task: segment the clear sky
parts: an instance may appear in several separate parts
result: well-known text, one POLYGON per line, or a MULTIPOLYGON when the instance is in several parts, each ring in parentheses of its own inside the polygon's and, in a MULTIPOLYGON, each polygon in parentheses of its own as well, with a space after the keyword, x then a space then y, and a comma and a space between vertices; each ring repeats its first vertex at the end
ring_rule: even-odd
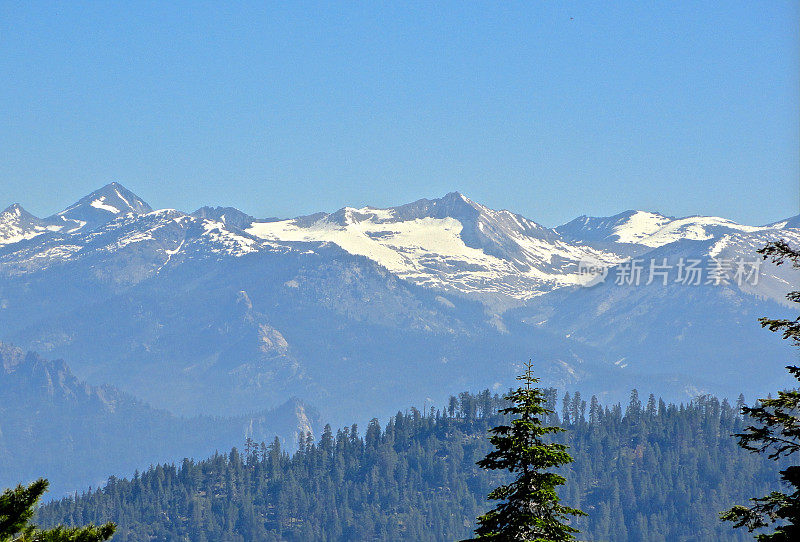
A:
POLYGON ((292 216, 350 205, 390 206, 455 190, 491 207, 512 209, 550 227, 582 214, 607 215, 633 208, 658 210, 669 215, 716 214, 747 223, 764 223, 800 212, 800 1, 697 2, 347 2, 208 2, 18 2, 0 1, 0 208, 15 201, 38 215, 49 215, 106 183, 117 180, 155 206, 192 210, 205 204, 232 205, 257 216, 292 216))

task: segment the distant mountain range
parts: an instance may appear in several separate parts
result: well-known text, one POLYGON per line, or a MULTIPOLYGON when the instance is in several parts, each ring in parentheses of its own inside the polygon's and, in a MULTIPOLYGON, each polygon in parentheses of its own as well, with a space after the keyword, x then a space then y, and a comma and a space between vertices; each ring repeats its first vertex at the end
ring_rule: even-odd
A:
POLYGON ((792 269, 765 263, 755 270, 758 248, 779 237, 800 246, 800 217, 761 226, 749 226, 714 217, 673 218, 647 211, 628 211, 612 217, 580 217, 553 230, 512 212, 492 210, 456 193, 386 209, 350 208, 291 219, 258 219, 232 208, 205 207, 192 213, 155 209, 117 183, 111 183, 50 218, 38 219, 15 204, 0 214, 0 339, 66 361, 79 377, 93 383, 111 384, 158 407, 183 415, 209 414, 231 416, 275 406, 292 396, 302 397, 335 422, 344 422, 365 412, 390 412, 399 405, 424 404, 460 389, 509 386, 521 360, 535 358, 545 383, 617 398, 636 386, 677 400, 708 391, 730 396, 765 393, 785 382, 782 367, 792 354, 780 340, 759 328, 756 317, 790 313, 783 297, 798 281, 792 269), (705 274, 699 284, 679 280, 684 264, 696 259, 705 274), (710 284, 713 264, 728 261, 727 279, 710 284), (639 265, 642 281, 614 280, 632 265, 639 265), (648 273, 654 264, 670 267, 648 285, 648 273), (598 273, 584 273, 587 265, 609 275, 596 285, 598 273), (747 277, 735 276, 737 262, 746 267, 747 277))
POLYGON ((231 418, 201 416, 189 418, 179 418, 165 411, 155 409, 111 386, 91 386, 77 379, 62 360, 52 361, 0 342, 0 489, 45 476, 51 483, 51 496, 58 496, 91 484, 97 487, 111 475, 130 475, 133 471, 161 461, 174 461, 186 457, 202 457, 217 450, 226 450, 233 446, 242 447, 247 436, 258 442, 270 442, 279 435, 290 450, 296 442, 300 431, 320 432, 319 414, 297 399, 291 399, 274 409, 231 418))

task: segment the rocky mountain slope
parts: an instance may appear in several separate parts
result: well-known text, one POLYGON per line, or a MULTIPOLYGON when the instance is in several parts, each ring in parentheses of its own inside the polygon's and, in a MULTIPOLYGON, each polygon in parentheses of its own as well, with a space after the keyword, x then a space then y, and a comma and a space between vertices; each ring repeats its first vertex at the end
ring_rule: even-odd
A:
POLYGON ((746 383, 757 394, 780 382, 788 350, 755 323, 755 317, 788 311, 782 296, 798 281, 790 269, 758 263, 755 250, 777 237, 800 245, 798 217, 755 228, 716 217, 671 218, 654 212, 631 211, 607 218, 581 217, 553 230, 512 212, 491 210, 457 193, 387 209, 351 208, 287 220, 254 218, 235 209, 206 207, 190 214, 174 210, 155 210, 118 184, 110 184, 48 219, 39 219, 12 205, 0 217, 0 338, 66 360, 81 379, 114 385, 158 407, 185 415, 201 413, 233 415, 278 404, 296 394, 343 421, 364 412, 439 399, 459 388, 508 385, 519 361, 536 357, 546 383, 612 396, 637 386, 678 399, 706 391, 736 396, 746 383), (724 260, 730 268, 719 284, 710 284, 715 265, 724 260), (690 262, 703 273, 698 284, 680 277, 690 262), (632 266, 640 268, 636 284, 623 275, 632 266), (647 284, 653 265, 661 272, 647 284))

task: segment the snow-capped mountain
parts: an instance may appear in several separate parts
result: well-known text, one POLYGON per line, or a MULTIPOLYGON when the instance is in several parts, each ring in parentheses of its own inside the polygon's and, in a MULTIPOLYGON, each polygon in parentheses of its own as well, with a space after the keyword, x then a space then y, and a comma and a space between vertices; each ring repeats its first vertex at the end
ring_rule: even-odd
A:
POLYGON ((730 267, 726 281, 742 292, 762 298, 767 298, 782 304, 788 304, 785 297, 797 275, 791 267, 777 267, 761 260, 756 251, 772 241, 782 238, 795 245, 800 244, 800 216, 762 226, 743 225, 721 217, 699 216, 675 218, 645 211, 629 211, 610 217, 580 217, 555 229, 572 242, 591 245, 617 254, 624 261, 632 258, 644 263, 669 257, 673 267, 680 260, 704 260, 708 268, 715 261, 726 262, 730 267), (738 262, 757 267, 757 275, 746 281, 733 280, 738 262))
POLYGON ((597 217, 581 216, 563 225, 556 228, 557 232, 570 241, 582 243, 609 243, 636 244, 656 232, 673 219, 654 212, 638 211, 631 210, 609 217, 597 217))
MULTIPOLYGON (((256 219, 234 208, 204 207, 190 214, 174 210, 153 211, 143 200, 117 183, 111 183, 49 218, 39 219, 15 204, 0 214, 0 244, 7 247, 0 255, 0 267, 9 272, 20 272, 76 258, 90 259, 97 252, 114 253, 132 243, 151 249, 140 254, 151 261, 141 270, 144 278, 175 259, 221 254, 240 255, 261 251, 313 250, 325 243, 333 244, 351 254, 366 257, 402 279, 421 286, 478 300, 497 313, 559 288, 580 286, 588 281, 579 268, 580 262, 610 267, 668 245, 689 241, 713 241, 699 258, 753 256, 754 250, 777 236, 800 241, 800 216, 764 226, 746 226, 718 217, 673 218, 647 211, 629 211, 610 217, 580 217, 553 230, 508 210, 491 210, 454 191, 437 200, 425 199, 393 208, 348 208, 291 219, 256 219), (51 235, 31 241, 45 232, 51 235), (299 242, 312 244, 298 249, 299 242)), ((765 288, 766 295, 780 301, 785 292, 765 288)))
POLYGON ((618 255, 586 245, 571 244, 555 231, 509 211, 494 211, 454 192, 436 200, 422 200, 398 207, 383 209, 367 207, 359 209, 345 208, 331 214, 319 214, 288 220, 254 221, 246 231, 254 236, 274 241, 332 242, 352 254, 365 256, 405 279, 425 287, 467 295, 495 307, 514 304, 559 287, 578 284, 581 278, 577 271, 579 261, 590 261, 608 265, 621 261, 618 255))
POLYGON ((6 208, 0 215, 0 246, 15 243, 31 238, 48 231, 48 226, 46 222, 29 213, 18 204, 15 203, 6 208))
POLYGON ((74 204, 46 220, 50 223, 63 226, 64 231, 73 233, 92 230, 110 221, 119 216, 130 214, 138 215, 152 211, 151 207, 137 196, 118 183, 113 182, 86 196, 74 204))
POLYGON ((34 217, 15 205, 0 214, 0 339, 66 359, 80 378, 114 384, 154 404, 186 415, 200 412, 233 414, 274 405, 295 394, 346 420, 368 405, 394 406, 467 388, 509 384, 518 360, 537 358, 546 383, 619 395, 636 385, 677 398, 705 390, 738 395, 745 379, 760 390, 772 389, 781 375, 783 345, 755 324, 755 317, 788 310, 783 298, 797 281, 790 267, 760 266, 759 280, 690 287, 669 278, 669 284, 618 285, 611 278, 595 287, 580 267, 587 264, 615 273, 634 262, 669 261, 675 274, 680 260, 699 260, 707 267, 716 259, 756 261, 756 250, 778 237, 800 246, 798 217, 755 228, 716 217, 674 218, 651 212, 631 211, 611 217, 581 217, 553 230, 510 211, 490 209, 457 193, 390 208, 350 208, 291 219, 256 219, 234 208, 205 207, 190 214, 176 210, 155 210, 118 184, 110 184, 46 220, 34 217), (750 359, 760 350, 774 369, 754 371, 750 359), (732 368, 726 377, 719 372, 726 362, 732 368))
POLYGON ((581 216, 555 230, 571 241, 587 244, 639 245, 639 252, 684 240, 699 240, 720 239, 726 235, 769 232, 773 233, 777 230, 795 229, 800 224, 799 217, 764 226, 752 226, 742 225, 724 218, 704 216, 696 216, 681 218, 667 217, 658 213, 639 211, 628 211, 611 217, 593 217, 581 216))
POLYGON ((36 237, 47 232, 73 234, 89 232, 121 216, 138 215, 152 211, 149 205, 115 181, 86 196, 62 211, 44 219, 36 217, 26 211, 18 204, 13 204, 0 213, 0 246, 11 244, 36 237))
POLYGON ((196 217, 221 222, 227 228, 237 230, 242 230, 248 227, 256 220, 251 216, 235 208, 229 207, 213 207, 207 206, 199 209, 191 214, 196 217))
MULTIPOLYGON (((473 202, 459 193, 451 193, 438 200, 423 200, 396 208, 344 208, 332 214, 320 214, 288 220, 254 221, 246 231, 258 237, 275 241, 313 241, 334 243, 350 253, 366 256, 401 277, 420 285, 460 294, 483 302, 494 311, 522 304, 540 295, 564 287, 574 287, 588 282, 578 267, 580 263, 610 267, 634 257, 640 257, 657 248, 687 241, 714 241, 703 254, 692 253, 692 257, 709 258, 757 257, 754 250, 781 236, 800 242, 800 230, 794 228, 795 219, 760 227, 742 225, 717 217, 670 218, 654 212, 630 211, 610 217, 580 217, 558 228, 550 229, 506 210, 496 211, 473 202)), ((766 283, 762 288, 748 291, 782 301, 786 290, 766 283)))

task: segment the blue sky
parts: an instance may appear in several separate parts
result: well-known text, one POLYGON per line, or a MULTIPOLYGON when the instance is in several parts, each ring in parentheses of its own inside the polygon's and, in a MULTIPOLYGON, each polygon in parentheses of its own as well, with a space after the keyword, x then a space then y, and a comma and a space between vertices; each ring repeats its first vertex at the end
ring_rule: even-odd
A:
POLYGON ((204 204, 233 205, 258 216, 291 216, 350 205, 387 206, 457 190, 493 208, 509 208, 551 227, 581 214, 606 215, 632 208, 650 209, 673 215, 714 214, 749 223, 764 223, 800 212, 800 46, 798 2, 525 2, 179 3, 0 2, 0 208, 17 201, 34 213, 47 216, 111 180, 120 182, 155 206, 192 210, 204 204))

